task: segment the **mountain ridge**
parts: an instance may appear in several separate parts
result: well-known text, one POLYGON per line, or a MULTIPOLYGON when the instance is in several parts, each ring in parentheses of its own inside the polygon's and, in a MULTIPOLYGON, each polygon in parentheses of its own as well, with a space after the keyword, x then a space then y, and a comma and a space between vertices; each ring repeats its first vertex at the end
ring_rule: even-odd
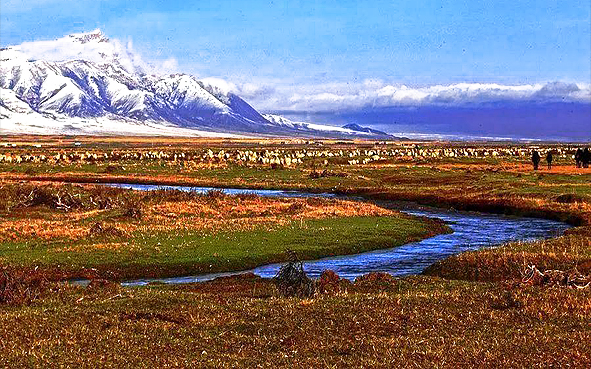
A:
POLYGON ((200 80, 188 74, 150 75, 133 62, 134 58, 118 42, 111 42, 99 29, 89 33, 74 34, 52 41, 42 41, 40 47, 48 49, 48 55, 60 55, 61 49, 71 50, 72 55, 66 54, 63 60, 41 60, 27 57, 27 44, 8 47, 0 50, 0 127, 1 134, 24 130, 28 126, 41 132, 43 126, 52 126, 47 130, 54 134, 60 124, 70 133, 109 132, 96 126, 107 120, 136 125, 159 126, 169 130, 181 129, 185 133, 193 132, 198 136, 201 132, 226 134, 278 136, 362 137, 373 138, 371 134, 349 130, 325 129, 320 125, 279 124, 276 120, 269 120, 236 94, 200 80), (21 129, 15 129, 20 124, 21 129))

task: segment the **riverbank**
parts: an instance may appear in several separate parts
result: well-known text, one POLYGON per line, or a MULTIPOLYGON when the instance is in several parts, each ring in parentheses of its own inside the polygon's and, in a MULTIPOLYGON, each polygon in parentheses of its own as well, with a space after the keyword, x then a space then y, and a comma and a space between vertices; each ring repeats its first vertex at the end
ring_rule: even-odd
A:
POLYGON ((348 195, 362 196, 373 199, 410 201, 431 206, 520 216, 545 218, 563 221, 575 226, 591 224, 591 170, 584 171, 570 166, 556 166, 554 172, 514 171, 512 162, 501 162, 486 165, 451 163, 445 161, 441 163, 419 163, 367 165, 361 167, 337 165, 329 165, 323 170, 285 168, 273 169, 263 166, 246 167, 234 166, 186 171, 169 169, 141 172, 137 169, 125 168, 125 173, 109 174, 100 168, 105 165, 91 164, 68 171, 56 173, 27 173, 6 172, 0 173, 0 178, 9 181, 28 181, 78 183, 107 183, 232 188, 275 190, 290 190, 316 193, 325 192, 348 195))
POLYGON ((542 268, 568 270, 580 269, 587 274, 591 258, 585 250, 590 249, 591 199, 591 172, 586 174, 575 168, 571 174, 564 166, 555 173, 515 172, 511 163, 500 162, 496 165, 461 165, 453 163, 385 166, 368 166, 361 168, 337 166, 324 176, 311 176, 312 170, 297 171, 289 169, 241 168, 230 168, 194 173, 189 177, 185 175, 167 176, 125 175, 109 176, 72 173, 33 178, 56 181, 69 180, 89 181, 96 180, 150 184, 179 184, 197 186, 217 186, 222 182, 238 188, 245 187, 244 177, 250 188, 300 190, 314 192, 327 192, 360 196, 372 201, 389 201, 404 200, 432 206, 465 210, 471 210, 510 215, 547 218, 566 222, 577 227, 567 236, 554 240, 529 244, 526 250, 518 243, 507 245, 497 250, 483 250, 442 261, 427 271, 430 275, 471 280, 501 280, 519 277, 528 264, 536 264, 542 268))
POLYGON ((406 215, 371 204, 333 199, 305 198, 268 198, 251 195, 228 196, 218 190, 202 194, 174 191, 136 191, 100 186, 44 185, 32 183, 26 186, 3 183, 0 187, 0 219, 0 259, 3 264, 29 269, 43 269, 49 279, 102 278, 117 280, 140 278, 155 278, 245 270, 261 265, 290 260, 287 251, 295 253, 302 261, 336 255, 344 255, 397 246, 450 231, 442 222, 406 215))

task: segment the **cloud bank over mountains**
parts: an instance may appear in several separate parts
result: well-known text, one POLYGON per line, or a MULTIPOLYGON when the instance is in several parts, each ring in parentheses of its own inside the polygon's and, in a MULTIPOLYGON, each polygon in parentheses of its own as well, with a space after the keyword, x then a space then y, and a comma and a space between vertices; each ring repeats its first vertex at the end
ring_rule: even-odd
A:
MULTIPOLYGON (((218 88, 225 93, 234 93, 242 97, 259 110, 271 112, 290 111, 323 112, 355 110, 369 108, 428 106, 459 106, 479 104, 489 104, 501 101, 506 102, 568 102, 591 103, 591 84, 587 82, 565 82, 557 81, 541 83, 508 85, 493 83, 459 83, 447 85, 434 85, 418 87, 392 83, 377 79, 365 80, 361 82, 340 82, 316 84, 299 84, 291 80, 257 81, 238 82, 219 77, 197 76, 205 83, 218 88)), ((103 62, 108 59, 118 60, 127 71, 132 72, 141 71, 148 74, 165 74, 177 72, 178 64, 173 55, 162 61, 148 61, 134 50, 132 41, 108 39, 99 29, 88 33, 75 34, 55 40, 26 42, 11 48, 19 51, 30 59, 39 59, 51 61, 84 60, 95 62, 103 62)))
POLYGON ((591 84, 564 82, 557 82, 517 85, 505 85, 493 83, 462 83, 447 85, 438 85, 419 87, 391 84, 378 80, 368 80, 361 83, 337 83, 321 85, 287 86, 269 86, 256 88, 236 86, 236 91, 246 98, 259 109, 265 111, 292 111, 321 112, 360 110, 367 108, 437 106, 452 106, 485 105, 500 102, 535 102, 539 103, 562 102, 591 103, 591 84))
MULTIPOLYGON (((59 62, 73 60, 83 60, 98 63, 103 63, 108 60, 117 62, 130 73, 140 71, 151 74, 162 74, 175 72, 178 65, 176 58, 170 57, 162 61, 154 61, 146 62, 142 56, 134 50, 132 39, 124 41, 107 37, 99 28, 90 32, 72 34, 58 39, 24 42, 18 45, 10 47, 10 52, 17 52, 30 60, 43 60, 53 62, 59 62)), ((8 50, 3 50, 4 54, 8 50)))
MULTIPOLYGON (((262 113, 279 113, 297 121, 335 125, 361 124, 402 135, 406 133, 463 135, 485 135, 517 137, 556 138, 567 140, 591 140, 591 84, 587 82, 549 82, 522 84, 477 83, 473 82, 416 86, 398 84, 378 79, 372 79, 359 82, 340 82, 309 84, 301 84, 288 78, 268 80, 249 80, 247 75, 234 80, 224 77, 196 76, 199 80, 197 88, 225 101, 232 94, 240 97, 251 106, 262 113)), ((2 49, 0 55, 7 76, 14 74, 14 70, 8 71, 12 62, 22 66, 35 60, 53 62, 80 61, 126 70, 134 80, 180 79, 183 75, 170 73, 177 72, 178 64, 173 56, 159 61, 149 60, 135 51, 131 40, 125 41, 107 38, 99 29, 88 33, 73 34, 56 40, 28 42, 2 49)), ((149 82, 141 93, 147 96, 154 93, 149 82)), ((150 100, 134 101, 139 108, 145 109, 150 100)), ((40 83, 32 74, 31 80, 35 86, 40 83)), ((278 127, 293 129, 284 124, 274 123, 278 127)), ((42 68, 55 68, 41 63, 42 68)), ((234 75, 238 71, 228 71, 228 75, 234 75)), ((125 84, 127 80, 121 76, 121 83, 125 84)), ((131 90, 125 93, 139 93, 131 90)))

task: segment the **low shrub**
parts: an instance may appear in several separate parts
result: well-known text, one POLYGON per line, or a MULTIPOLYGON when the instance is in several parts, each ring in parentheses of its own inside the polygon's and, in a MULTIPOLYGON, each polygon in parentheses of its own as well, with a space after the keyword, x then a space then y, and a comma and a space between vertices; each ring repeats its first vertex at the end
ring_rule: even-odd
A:
POLYGON ((291 254, 292 260, 281 267, 277 274, 273 279, 279 291, 283 296, 310 297, 314 295, 315 291, 315 286, 314 281, 307 276, 303 268, 303 263, 297 259, 293 253, 291 254))

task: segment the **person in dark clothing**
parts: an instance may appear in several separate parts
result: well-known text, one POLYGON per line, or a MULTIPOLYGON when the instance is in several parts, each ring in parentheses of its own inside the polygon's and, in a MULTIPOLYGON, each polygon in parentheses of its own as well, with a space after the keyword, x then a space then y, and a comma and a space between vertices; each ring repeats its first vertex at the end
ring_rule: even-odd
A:
POLYGON ((580 148, 578 148, 575 154, 575 158, 576 166, 577 168, 581 168, 582 164, 582 162, 583 150, 580 148))
POLYGON ((547 163, 548 167, 548 170, 551 170, 552 168, 552 162, 553 158, 552 151, 548 151, 546 158, 547 163))
POLYGON ((534 150, 532 154, 532 161, 534 169, 534 170, 538 170, 539 163, 541 158, 537 150, 534 150))
POLYGON ((583 151, 582 160, 583 168, 588 168, 591 161, 591 153, 589 150, 589 148, 585 148, 583 151))

